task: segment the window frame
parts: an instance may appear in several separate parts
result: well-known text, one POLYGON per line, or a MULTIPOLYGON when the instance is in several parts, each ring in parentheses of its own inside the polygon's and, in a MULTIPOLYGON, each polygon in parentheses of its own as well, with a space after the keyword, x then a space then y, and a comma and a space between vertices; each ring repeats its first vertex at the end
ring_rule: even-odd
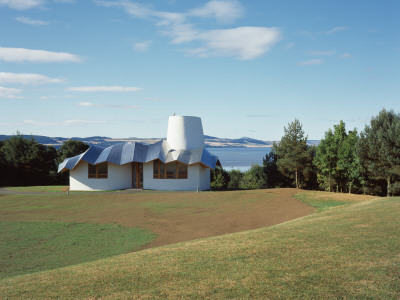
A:
POLYGON ((108 179, 108 162, 104 162, 95 165, 88 163, 88 179, 108 179), (106 172, 104 173, 100 173, 99 170, 101 167, 105 167, 106 172), (94 171, 96 172, 93 172, 94 171))
POLYGON ((188 165, 178 161, 168 162, 170 163, 164 163, 160 160, 154 160, 153 163, 153 179, 188 179, 188 165), (170 166, 172 165, 175 164, 175 168, 174 177, 167 177, 168 171, 168 167, 166 166, 170 166))

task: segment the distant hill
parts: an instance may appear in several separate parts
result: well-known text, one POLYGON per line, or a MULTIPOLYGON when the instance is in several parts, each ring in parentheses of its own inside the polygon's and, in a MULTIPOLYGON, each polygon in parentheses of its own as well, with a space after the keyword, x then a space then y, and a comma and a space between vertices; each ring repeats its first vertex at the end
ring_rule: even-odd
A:
MULTIPOLYGON (((205 139, 206 147, 211 148, 227 148, 250 147, 271 147, 274 141, 264 141, 246 137, 235 139, 221 138, 205 135, 205 139)), ((73 137, 70 139, 81 141, 90 145, 95 145, 105 147, 107 147, 120 142, 140 142, 148 144, 152 144, 161 140, 163 138, 138 138, 134 137, 126 138, 115 138, 100 136, 93 136, 91 137, 73 137)), ((23 135, 24 138, 32 138, 39 143, 57 148, 58 148, 69 138, 59 137, 51 137, 36 135, 23 135)), ((12 135, 0 135, 0 141, 3 140, 9 139, 12 135)), ((307 142, 312 145, 318 145, 319 141, 317 140, 311 140, 307 142)))

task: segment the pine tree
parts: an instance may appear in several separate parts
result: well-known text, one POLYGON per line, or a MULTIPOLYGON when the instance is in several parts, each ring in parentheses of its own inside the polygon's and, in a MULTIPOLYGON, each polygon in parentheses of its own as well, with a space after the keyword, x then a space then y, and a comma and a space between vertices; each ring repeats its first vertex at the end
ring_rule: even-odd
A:
POLYGON ((302 124, 296 119, 287 125, 289 126, 284 128, 284 135, 279 142, 273 144, 273 150, 276 154, 278 158, 277 161, 278 170, 286 176, 294 179, 296 188, 300 187, 301 176, 304 169, 311 164, 310 154, 308 150, 307 139, 302 128, 302 124))
POLYGON ((361 132, 358 147, 358 154, 362 162, 371 178, 385 180, 387 184, 387 196, 392 195, 392 184, 396 177, 400 176, 400 115, 395 113, 393 110, 387 111, 384 109, 379 112, 378 116, 372 118, 370 124, 371 125, 366 125, 364 131, 361 132))

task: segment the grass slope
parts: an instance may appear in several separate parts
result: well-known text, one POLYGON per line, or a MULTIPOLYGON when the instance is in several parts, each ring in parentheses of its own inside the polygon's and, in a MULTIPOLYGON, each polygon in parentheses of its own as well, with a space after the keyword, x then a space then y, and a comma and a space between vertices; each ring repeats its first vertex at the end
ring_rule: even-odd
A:
POLYGON ((58 268, 65 266, 72 265, 139 250, 144 245, 150 242, 156 237, 152 232, 137 228, 129 228, 118 225, 110 224, 61 223, 57 222, 0 222, 0 278, 11 277, 18 275, 58 268))
POLYGON ((177 297, 208 298, 263 298, 286 299, 294 298, 335 299, 339 298, 362 299, 397 299, 400 294, 400 237, 399 233, 400 223, 400 197, 378 199, 339 207, 289 222, 271 227, 182 243, 147 250, 60 269, 0 280, 0 298, 138 298, 177 297))
POLYGON ((367 200, 367 199, 371 199, 374 197, 367 195, 361 195, 342 193, 337 193, 317 191, 304 191, 294 196, 295 198, 300 200, 304 203, 312 207, 317 208, 317 212, 325 211, 333 207, 344 205, 367 200))

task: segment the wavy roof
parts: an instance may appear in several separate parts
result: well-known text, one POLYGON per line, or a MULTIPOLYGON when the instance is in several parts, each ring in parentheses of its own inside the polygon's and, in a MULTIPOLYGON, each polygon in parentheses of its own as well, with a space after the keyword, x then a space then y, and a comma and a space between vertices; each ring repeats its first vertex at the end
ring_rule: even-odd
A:
POLYGON ((119 165, 134 162, 146 163, 158 159, 165 163, 176 161, 189 165, 200 163, 213 170, 219 162, 217 157, 209 152, 204 148, 189 150, 177 150, 171 149, 167 141, 163 140, 154 144, 149 145, 136 142, 118 143, 106 148, 97 146, 92 146, 85 152, 81 154, 64 160, 58 167, 58 172, 62 172, 66 170, 73 170, 81 160, 95 165, 104 162, 108 162, 119 165))

